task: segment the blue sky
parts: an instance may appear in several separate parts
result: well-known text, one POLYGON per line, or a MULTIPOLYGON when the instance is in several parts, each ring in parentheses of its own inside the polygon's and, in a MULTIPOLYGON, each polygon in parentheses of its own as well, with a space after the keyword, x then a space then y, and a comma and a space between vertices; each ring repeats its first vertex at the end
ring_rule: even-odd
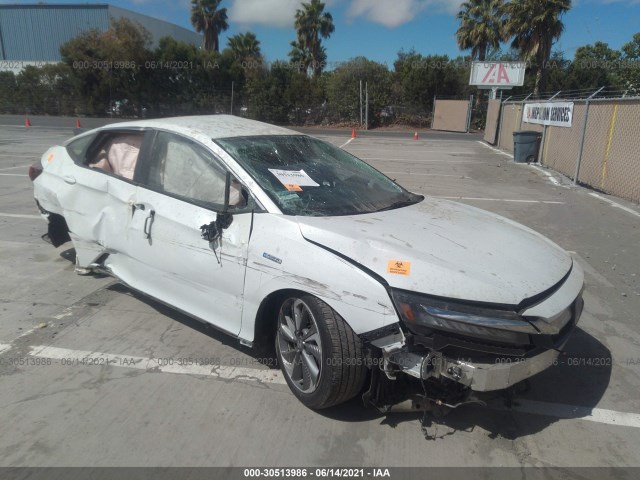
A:
MULTIPOLYGON (((458 25, 455 14, 461 2, 456 0, 324 0, 333 16, 337 31, 325 42, 329 61, 340 62, 359 55, 387 64, 391 67, 400 49, 413 49, 423 54, 446 54, 452 57, 462 54, 456 45, 455 34, 458 25)), ((573 0, 573 7, 564 18, 565 32, 555 48, 565 51, 567 58, 572 58, 577 47, 597 41, 602 41, 617 49, 630 40, 634 33, 640 32, 640 0, 573 0)), ((229 9, 230 29, 222 35, 222 45, 226 45, 226 37, 249 30, 256 33, 267 61, 286 59, 295 33, 292 26, 294 13, 301 0, 223 0, 222 5, 229 9)), ((189 17, 190 0, 130 0, 90 1, 84 3, 108 3, 166 20, 191 29, 189 17)), ((58 0, 44 3, 81 3, 67 0, 58 0)))

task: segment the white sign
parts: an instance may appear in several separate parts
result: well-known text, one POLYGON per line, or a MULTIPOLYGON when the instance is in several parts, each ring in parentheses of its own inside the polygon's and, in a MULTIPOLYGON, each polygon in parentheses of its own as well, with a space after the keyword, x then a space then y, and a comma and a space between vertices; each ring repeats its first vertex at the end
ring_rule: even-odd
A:
POLYGON ((473 85, 486 88, 510 88, 516 86, 522 86, 524 82, 525 71, 527 66, 526 62, 476 62, 472 62, 470 81, 470 85, 473 85))
POLYGON ((546 103, 529 103, 524 105, 523 114, 523 122, 550 126, 567 127, 572 127, 573 110, 574 102, 548 102, 546 103))
POLYGON ((268 169, 285 187, 295 186, 296 187, 311 186, 316 187, 320 186, 303 170, 290 170, 268 169))

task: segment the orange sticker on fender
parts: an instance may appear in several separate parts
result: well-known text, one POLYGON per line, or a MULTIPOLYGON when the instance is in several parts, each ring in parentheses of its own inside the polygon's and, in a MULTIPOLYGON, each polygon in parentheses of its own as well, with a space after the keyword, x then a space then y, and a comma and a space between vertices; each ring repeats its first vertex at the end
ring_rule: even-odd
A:
POLYGON ((285 188, 289 191, 294 192, 301 192, 303 191, 300 185, 294 184, 285 184, 285 188))
POLYGON ((387 273, 408 276, 410 275, 411 263, 406 261, 394 260, 389 260, 387 267, 387 273))

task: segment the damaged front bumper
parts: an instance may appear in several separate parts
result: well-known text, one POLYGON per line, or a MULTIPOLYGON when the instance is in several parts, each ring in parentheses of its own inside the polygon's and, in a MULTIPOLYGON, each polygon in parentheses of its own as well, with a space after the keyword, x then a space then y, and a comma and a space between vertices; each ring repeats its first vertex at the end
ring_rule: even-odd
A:
POLYGON ((393 330, 388 327, 364 339, 376 361, 371 387, 364 398, 366 402, 384 410, 404 399, 396 392, 409 385, 413 393, 421 397, 421 406, 438 405, 452 408, 479 399, 475 394, 498 391, 515 392, 521 383, 558 363, 558 358, 581 316, 584 304, 582 297, 584 278, 581 268, 576 264, 571 272, 549 297, 516 314, 521 320, 503 314, 493 324, 486 309, 479 314, 465 316, 449 311, 432 309, 428 311, 434 317, 433 326, 441 319, 465 320, 464 329, 452 329, 453 322, 442 321, 442 329, 425 327, 417 322, 419 308, 426 310, 418 301, 409 307, 403 302, 407 294, 396 303, 405 317, 393 330), (493 336, 497 325, 502 329, 498 335, 493 336), (477 324, 470 323, 470 319, 479 319, 477 324), (516 333, 511 338, 503 332, 516 333), (512 323, 515 329, 507 330, 512 323))
POLYGON ((556 363, 560 352, 556 350, 548 350, 528 358, 496 358, 493 362, 487 361, 466 361, 450 358, 438 353, 422 355, 407 351, 405 347, 386 354, 387 359, 385 372, 393 375, 401 372, 421 380, 426 380, 430 378, 448 378, 474 391, 483 392, 506 389, 543 371, 556 363))
POLYGON ((555 333, 543 333, 532 335, 529 346, 518 349, 493 346, 468 339, 453 338, 436 333, 429 338, 400 330, 369 342, 380 358, 379 364, 386 377, 392 380, 399 374, 405 374, 421 381, 430 380, 441 380, 450 381, 477 392, 485 392, 506 389, 535 375, 556 364, 559 354, 573 331, 582 312, 584 303, 580 295, 566 308, 568 321, 555 333))

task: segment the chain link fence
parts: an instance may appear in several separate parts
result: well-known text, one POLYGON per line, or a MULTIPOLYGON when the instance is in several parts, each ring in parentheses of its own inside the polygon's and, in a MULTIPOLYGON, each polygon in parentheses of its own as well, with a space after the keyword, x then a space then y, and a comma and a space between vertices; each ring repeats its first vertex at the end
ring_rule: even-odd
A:
POLYGON ((530 96, 508 99, 501 104, 498 119, 494 113, 487 116, 487 127, 489 131, 497 126, 497 140, 491 141, 492 136, 485 133, 485 140, 508 152, 513 152, 513 133, 522 130, 537 131, 543 134, 539 158, 540 163, 561 173, 579 183, 603 192, 640 203, 640 150, 637 140, 640 136, 640 98, 626 96, 626 92, 599 91, 560 92, 533 100, 530 96), (546 126, 523 122, 523 108, 529 102, 573 102, 572 127, 546 126))

